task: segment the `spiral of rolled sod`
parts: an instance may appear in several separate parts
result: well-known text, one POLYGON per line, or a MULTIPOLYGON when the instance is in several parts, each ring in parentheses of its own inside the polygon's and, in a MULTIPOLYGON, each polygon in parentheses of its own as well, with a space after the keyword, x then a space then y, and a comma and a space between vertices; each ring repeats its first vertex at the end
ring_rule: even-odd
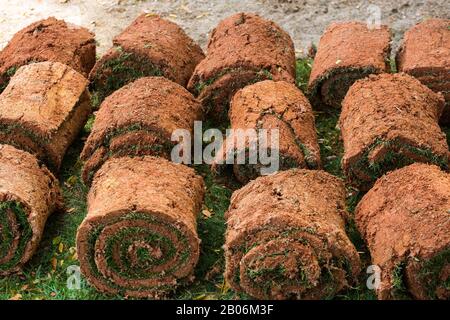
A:
POLYGON ((0 143, 9 144, 35 155, 53 171, 58 171, 65 153, 84 125, 91 111, 90 95, 87 89, 88 81, 82 75, 71 68, 58 62, 41 62, 21 67, 14 76, 7 87, 0 96, 0 143))
POLYGON ((446 106, 440 120, 444 124, 450 124, 450 19, 428 19, 414 26, 405 33, 404 39, 401 47, 397 54, 397 67, 399 71, 407 73, 415 77, 435 92, 442 92, 446 100, 446 106))
POLYGON ((97 93, 100 101, 117 89, 138 78, 148 76, 163 76, 181 85, 186 86, 196 66, 204 57, 203 51, 179 26, 172 22, 150 14, 142 14, 137 18, 121 33, 113 39, 113 47, 98 60, 90 74, 91 86, 97 93))
POLYGON ((345 223, 347 216, 345 209, 345 189, 341 180, 323 171, 317 170, 291 169, 276 174, 257 178, 239 190, 233 193, 229 209, 226 214, 227 225, 225 249, 226 267, 225 276, 228 283, 239 292, 244 292, 255 298, 264 299, 318 299, 332 296, 352 282, 360 270, 360 262, 358 254, 345 232, 345 223))
POLYGON ((408 166, 391 172, 379 179, 372 188, 362 199, 356 208, 355 215, 357 226, 368 246, 372 259, 372 264, 376 265, 381 269, 379 286, 376 291, 379 299, 389 299, 404 298, 407 294, 417 299, 450 299, 450 221, 449 217, 450 203, 450 174, 441 170, 437 166, 419 163, 408 166))
POLYGON ((246 87, 238 91, 233 98, 230 105, 230 115, 231 129, 235 130, 235 134, 230 135, 220 149, 213 164, 213 169, 219 169, 219 163, 226 164, 228 156, 232 156, 234 163, 233 168, 235 175, 240 182, 245 183, 259 176, 263 167, 269 168, 270 164, 264 163, 260 158, 255 161, 250 161, 249 151, 261 150, 269 156, 278 154, 278 168, 272 168, 276 171, 295 167, 315 169, 321 167, 320 153, 312 109, 308 100, 295 85, 282 81, 266 80, 246 87), (278 140, 272 140, 273 130, 278 130, 278 140), (242 157, 241 152, 244 156, 245 164, 236 161, 242 157), (245 130, 254 130, 249 133, 245 130), (268 130, 264 132, 260 129, 268 130))
POLYGON ((48 61, 59 62, 69 66, 87 77, 96 60, 96 48, 94 34, 83 28, 51 17, 47 19, 38 21, 30 25, 16 33, 8 44, 0 53, 0 92, 6 87, 10 79, 21 66, 31 63, 48 61))
POLYGON ((390 53, 390 32, 387 26, 382 25, 378 28, 371 28, 367 24, 359 22, 341 22, 339 23, 332 23, 321 37, 316 55, 314 60, 308 85, 309 94, 315 104, 323 104, 338 108, 341 108, 341 103, 351 85, 357 80, 365 77, 370 74, 376 74, 390 71, 389 59, 390 53))
POLYGON ((441 94, 437 94, 422 84, 416 79, 404 73, 392 74, 372 75, 365 79, 357 81, 350 89, 342 104, 342 111, 339 121, 344 147, 344 155, 342 161, 342 167, 350 183, 358 187, 366 189, 379 177, 391 170, 405 166, 414 162, 421 162, 435 164, 444 169, 448 168, 449 152, 445 135, 437 124, 444 105, 444 100, 441 94))
MULTIPOLYGON (((121 88, 105 99, 98 112, 90 135, 87 140, 80 158, 85 162, 82 174, 83 180, 88 184, 91 180, 95 173, 108 158, 124 156, 138 156, 147 155, 160 156, 170 159, 172 149, 178 141, 171 141, 172 134, 177 130, 183 130, 193 136, 194 121, 202 119, 202 106, 184 87, 162 77, 143 77, 121 88)), ((190 149, 185 151, 190 153, 190 149)))
POLYGON ((77 251, 82 273, 95 288, 103 292, 134 297, 160 297, 173 290, 177 285, 193 280, 193 271, 199 256, 199 239, 197 235, 196 216, 201 208, 204 194, 204 186, 203 179, 195 174, 194 170, 184 165, 172 163, 162 158, 146 156, 132 158, 126 157, 109 159, 96 174, 88 196, 88 214, 77 231, 77 251))
POLYGON ((212 33, 209 40, 206 58, 197 65, 187 88, 199 98, 210 115, 216 120, 222 120, 227 117, 228 105, 235 92, 246 85, 263 80, 283 80, 295 84, 295 52, 292 40, 288 34, 273 22, 264 19, 255 14, 243 13, 238 13, 227 18, 219 23, 212 33))
POLYGON ((22 266, 30 259, 36 250, 42 236, 45 224, 48 217, 52 212, 61 207, 62 202, 58 182, 52 174, 31 154, 8 145, 0 145, 0 275, 5 275, 22 270, 22 266))

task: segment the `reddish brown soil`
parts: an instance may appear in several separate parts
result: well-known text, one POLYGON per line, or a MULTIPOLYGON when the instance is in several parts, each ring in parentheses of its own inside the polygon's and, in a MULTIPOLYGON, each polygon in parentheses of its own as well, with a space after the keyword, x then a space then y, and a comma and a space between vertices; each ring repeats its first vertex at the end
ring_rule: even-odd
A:
POLYGON ((450 299, 450 291, 448 287, 450 262, 450 175, 442 171, 437 167, 424 164, 414 164, 390 173, 379 179, 374 186, 363 198, 356 208, 356 219, 357 225, 370 250, 373 264, 378 265, 382 269, 381 278, 381 284, 377 292, 379 299, 389 299, 396 298, 399 290, 398 281, 405 280, 403 284, 408 292, 416 299, 428 299, 435 298, 450 299))
POLYGON ((145 77, 137 80, 113 93, 103 102, 98 112, 90 135, 81 154, 81 159, 86 162, 83 171, 83 178, 86 183, 90 181, 94 174, 109 157, 147 155, 161 156, 170 159, 170 153, 173 146, 176 142, 171 142, 172 132, 177 129, 184 129, 189 131, 193 137, 193 126, 195 120, 201 120, 202 110, 200 103, 183 87, 162 77, 145 77))
POLYGON ((77 250, 82 272, 90 283, 103 292, 139 297, 157 296, 173 288, 181 281, 191 280, 193 271, 198 259, 200 241, 197 235, 196 216, 201 208, 204 192, 203 179, 192 169, 180 164, 175 164, 163 158, 147 157, 124 158, 109 159, 96 174, 88 196, 88 215, 79 227, 77 235, 77 250), (171 257, 162 239, 167 239, 173 247, 175 251, 171 257), (145 250, 152 259, 142 261, 136 254, 145 250), (129 234, 119 238, 114 237, 127 230, 129 234), (153 235, 152 240, 148 240, 148 234, 153 235))
MULTIPOLYGON (((246 87, 238 91, 233 98, 230 105, 231 129, 268 129, 279 129, 279 137, 280 170, 287 169, 292 167, 309 168, 317 168, 321 166, 320 155, 320 149, 318 143, 312 108, 307 99, 295 85, 282 81, 276 82, 267 80, 246 87)), ((237 178, 240 182, 245 183, 259 176, 261 164, 250 165, 247 153, 246 165, 240 164, 234 164, 234 171, 237 178)), ((245 153, 249 146, 249 142, 240 150, 226 146, 226 141, 217 158, 223 160, 227 152, 232 152, 236 154, 245 153)), ((236 139, 235 136, 228 139, 236 139)))
POLYGON ((345 223, 347 216, 345 209, 345 191, 343 183, 337 178, 323 171, 293 169, 254 180, 241 189, 233 193, 229 209, 226 214, 227 226, 225 250, 226 264, 225 278, 236 291, 243 291, 256 298, 285 299, 289 298, 308 299, 318 299, 332 296, 347 285, 360 271, 360 262, 358 254, 345 233, 345 223))
POLYGON ((4 50, 0 52, 0 87, 5 86, 14 72, 13 71, 24 65, 34 62, 51 61, 66 64, 87 77, 95 63, 96 57, 96 48, 94 34, 84 28, 67 23, 65 21, 56 19, 52 17, 45 20, 38 21, 16 33, 4 50))
POLYGON ((142 14, 120 34, 113 39, 113 47, 97 62, 90 75, 94 89, 101 92, 101 98, 105 97, 121 86, 142 76, 163 76, 181 85, 186 86, 196 66, 204 57, 202 50, 179 26, 174 23, 154 15, 142 14), (110 83, 115 81, 120 83, 110 83), (114 78, 123 78, 118 80, 114 78))
POLYGON ((19 219, 12 211, 8 211, 8 225, 0 225, 0 230, 9 230, 12 234, 13 240, 10 244, 9 251, 0 258, 0 276, 13 272, 19 271, 24 264, 30 259, 36 250, 41 238, 47 218, 54 211, 62 207, 62 199, 59 188, 58 182, 52 174, 43 166, 38 161, 35 157, 28 153, 14 148, 8 145, 0 145, 0 206, 7 202, 15 202, 20 204, 27 216, 26 218, 31 229, 32 233, 24 248, 20 248, 21 237, 23 236, 19 219), (10 263, 13 258, 18 258, 16 262, 11 265, 5 270, 2 266, 10 263))
POLYGON ((370 30, 365 23, 357 22, 332 23, 322 36, 319 43, 317 53, 315 57, 308 86, 309 93, 314 98, 324 104, 339 108, 341 107, 341 102, 351 85, 357 80, 363 78, 369 74, 376 73, 389 72, 390 68, 388 61, 390 50, 390 43, 391 39, 388 27, 383 25, 378 29, 370 30))
POLYGON ((442 123, 450 124, 450 19, 430 19, 416 25, 406 32, 404 37, 404 41, 397 55, 397 64, 398 70, 413 75, 435 92, 442 92, 446 98, 447 104, 441 119, 442 123))
POLYGON ((42 62, 24 66, 19 69, 6 88, 0 96, 0 142, 13 145, 35 154, 56 172, 59 168, 64 155, 67 149, 84 125, 91 110, 90 97, 87 87, 88 83, 83 76, 71 68, 58 62, 42 62))
POLYGON ((271 79, 276 81, 281 80, 295 84, 295 54, 293 42, 289 35, 277 25, 254 14, 239 13, 225 19, 213 30, 209 40, 206 58, 198 65, 188 85, 188 89, 197 95, 209 112, 211 116, 219 120, 225 119, 229 102, 236 91, 251 83, 262 80, 271 79))
POLYGON ((357 81, 350 89, 342 105, 342 111, 339 122, 344 145, 344 154, 342 162, 343 169, 350 182, 359 185, 363 184, 368 185, 387 171, 415 162, 427 162, 437 164, 444 168, 448 167, 449 153, 445 135, 437 124, 444 105, 443 96, 435 93, 414 78, 404 73, 392 74, 372 75, 365 79, 357 81))

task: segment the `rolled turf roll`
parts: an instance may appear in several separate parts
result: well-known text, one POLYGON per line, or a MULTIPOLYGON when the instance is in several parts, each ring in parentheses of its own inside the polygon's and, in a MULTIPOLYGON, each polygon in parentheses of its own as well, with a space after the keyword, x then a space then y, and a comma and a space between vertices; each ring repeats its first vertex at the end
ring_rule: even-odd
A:
POLYGON ((435 92, 442 92, 446 100, 446 106, 440 120, 445 124, 450 124, 450 19, 428 19, 416 25, 405 33, 403 44, 397 54, 397 67, 399 71, 405 72, 417 78, 435 92))
POLYGON ((202 119, 202 106, 184 87, 162 77, 144 77, 121 88, 105 99, 97 113, 92 130, 81 155, 81 159, 85 162, 82 174, 83 179, 88 185, 95 173, 108 158, 113 157, 147 155, 160 156, 170 159, 171 150, 176 142, 171 142, 171 135, 175 129, 184 129, 193 134, 194 121, 202 119))
POLYGON ((226 265, 225 276, 228 282, 235 290, 244 292, 256 298, 265 299, 285 299, 289 298, 308 299, 316 299, 331 297, 354 279, 360 273, 360 262, 358 254, 345 232, 345 222, 347 215, 345 208, 345 191, 343 183, 337 178, 323 171, 299 169, 292 169, 275 174, 258 178, 232 194, 230 207, 226 214, 227 225, 225 251, 226 265))
POLYGON ((289 35, 277 25, 254 14, 238 13, 225 19, 213 30, 209 40, 206 57, 196 68, 193 75, 188 84, 188 89, 196 95, 202 102, 209 114, 217 120, 222 120, 227 118, 228 105, 232 97, 237 90, 249 84, 266 79, 279 80, 295 83, 295 54, 293 42, 289 35))
POLYGON ((57 179, 32 155, 8 145, 0 145, 0 275, 6 275, 10 273, 19 271, 24 264, 31 258, 37 248, 41 238, 47 218, 54 211, 63 206, 57 179))
MULTIPOLYGON (((266 80, 246 87, 238 91, 233 98, 230 107, 231 129, 253 129, 257 132, 261 129, 268 129, 267 146, 271 145, 270 129, 279 129, 279 146, 271 146, 270 150, 277 147, 279 155, 279 169, 284 170, 295 167, 316 169, 321 166, 320 153, 312 109, 308 100, 295 85, 282 81, 277 82, 266 80)), ((248 152, 249 150, 251 135, 245 145, 237 146, 237 135, 231 135, 224 143, 216 158, 213 168, 218 168, 217 162, 225 163, 227 153, 235 155, 234 174, 240 182, 245 183, 259 176, 262 165, 260 161, 255 164, 250 164, 248 152), (240 153, 245 153, 245 164, 236 164, 240 153), (226 143, 235 138, 234 143, 226 143)), ((259 141, 256 136, 258 145, 265 142, 259 141)), ((274 154, 271 150, 268 154, 274 154)))
POLYGON ((450 175, 442 171, 437 166, 417 163, 389 173, 378 180, 373 188, 365 195, 357 206, 355 215, 357 226, 368 245, 372 258, 372 263, 381 267, 381 281, 376 293, 380 299, 404 298, 404 294, 408 293, 417 299, 450 299, 450 175))
POLYGON ((402 73, 393 74, 372 75, 365 79, 357 81, 350 89, 342 104, 342 111, 339 121, 344 147, 344 155, 342 161, 343 169, 350 183, 366 190, 378 177, 391 170, 405 166, 414 162, 424 162, 438 165, 444 169, 448 168, 449 153, 445 135, 437 124, 444 104, 444 100, 441 94, 437 94, 409 75, 402 73))
POLYGON ((57 171, 61 164, 65 152, 84 125, 91 111, 90 96, 87 89, 88 81, 82 75, 71 68, 58 62, 40 62, 21 67, 14 76, 7 87, 0 96, 0 143, 9 144, 33 154, 45 163, 53 171, 57 171))
POLYGON ((158 297, 174 289, 179 284, 193 279, 192 273, 199 256, 199 241, 196 228, 196 216, 201 208, 204 194, 203 179, 195 174, 194 170, 181 164, 175 164, 164 159, 146 156, 137 158, 117 158, 108 160, 96 174, 88 196, 88 215, 79 227, 77 234, 77 250, 82 273, 95 288, 103 292, 134 297, 158 297))
POLYGON ((100 101, 117 89, 130 82, 144 76, 163 76, 185 87, 195 67, 204 57, 202 50, 179 26, 174 23, 154 15, 142 14, 120 34, 113 39, 113 46, 95 65, 90 75, 91 88, 97 92, 100 101))
POLYGON ((35 62, 51 61, 66 64, 87 77, 96 60, 96 48, 94 34, 83 28, 51 17, 47 19, 38 21, 28 26, 15 34, 9 43, 0 53, 0 93, 7 85, 9 80, 20 67, 27 64, 35 62))
POLYGON ((320 40, 317 53, 314 60, 308 85, 308 89, 310 97, 315 100, 313 104, 320 103, 338 108, 341 108, 341 102, 351 85, 357 80, 365 77, 370 74, 376 74, 390 71, 389 61, 391 36, 388 27, 383 25, 378 29, 369 29, 365 23, 355 22, 342 22, 340 23, 332 23, 326 30, 320 40))

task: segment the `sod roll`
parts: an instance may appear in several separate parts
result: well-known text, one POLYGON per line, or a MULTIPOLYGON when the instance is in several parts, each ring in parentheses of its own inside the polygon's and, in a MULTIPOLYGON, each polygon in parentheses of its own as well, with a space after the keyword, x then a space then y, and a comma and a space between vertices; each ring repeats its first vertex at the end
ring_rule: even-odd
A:
POLYGON ((20 271, 22 267, 32 256, 38 247, 48 216, 62 205, 62 200, 59 189, 58 182, 52 174, 32 155, 8 145, 0 145, 0 275, 6 275, 10 273, 20 271))
POLYGON ((201 104, 183 87, 162 77, 145 77, 127 85, 110 95, 102 104, 98 112, 90 135, 87 140, 80 158, 85 162, 82 175, 85 182, 89 183, 96 172, 107 159, 113 157, 147 155, 159 156, 170 159, 172 149, 176 141, 171 142, 171 134, 178 129, 185 130, 193 135, 194 121, 202 119, 202 111, 201 104))
POLYGON ((357 80, 365 77, 370 74, 378 73, 389 72, 390 66, 388 61, 390 53, 390 32, 387 26, 382 25, 378 28, 370 29, 365 23, 357 22, 341 22, 331 24, 322 36, 320 40, 317 53, 314 60, 308 85, 309 94, 313 100, 314 104, 323 104, 339 108, 341 107, 341 102, 351 85, 357 80))
POLYGON ((98 60, 90 75, 91 89, 97 92, 100 101, 117 89, 130 82, 144 76, 163 76, 185 87, 195 67, 204 57, 202 50, 179 26, 172 22, 151 14, 142 14, 129 26, 113 39, 113 47, 98 60))
POLYGON ((442 171, 436 166, 416 163, 390 173, 379 179, 371 190, 365 195, 356 208, 356 220, 358 228, 366 241, 371 254, 373 264, 378 265, 381 269, 381 281, 377 291, 378 298, 382 299, 403 298, 408 294, 417 299, 450 299, 450 221, 449 217, 450 209, 450 175, 442 171))
POLYGON ((232 194, 230 207, 226 214, 227 225, 225 251, 226 265, 225 277, 228 283, 238 292, 244 292, 258 299, 312 299, 331 298, 340 290, 350 284, 360 271, 360 262, 358 254, 345 232, 345 223, 347 216, 345 209, 345 191, 343 183, 337 178, 323 171, 299 169, 291 169, 272 175, 258 178, 232 194))
POLYGON ((188 89, 196 95, 202 102, 206 110, 212 118, 218 121, 227 118, 228 105, 232 97, 237 90, 249 84, 263 80, 283 80, 295 84, 295 54, 293 42, 289 35, 273 22, 264 19, 255 14, 239 13, 225 19, 212 31, 208 45, 206 58, 198 64, 188 85, 188 89))
POLYGON ((83 28, 52 17, 47 19, 38 21, 30 25, 16 33, 8 44, 0 53, 0 93, 7 85, 9 80, 20 67, 30 63, 48 61, 59 62, 68 65, 85 76, 86 78, 96 61, 96 48, 94 34, 83 28))
POLYGON ((450 124, 450 19, 428 19, 414 26, 405 33, 403 44, 397 54, 397 67, 399 71, 405 72, 417 78, 424 84, 434 91, 443 93, 446 100, 446 106, 440 120, 444 124, 450 124))
POLYGON ((316 169, 321 166, 320 153, 312 109, 308 100, 295 85, 282 81, 266 80, 246 87, 238 91, 233 98, 230 107, 230 113, 231 129, 237 129, 246 130, 253 129, 258 133, 262 129, 267 130, 267 142, 257 136, 249 136, 244 144, 238 145, 239 133, 229 136, 218 153, 213 168, 218 168, 218 162, 225 163, 227 154, 235 155, 233 168, 235 175, 240 182, 245 183, 261 175, 261 167, 268 167, 260 162, 260 157, 256 163, 250 163, 249 151, 251 145, 256 139, 257 146, 266 146, 268 154, 273 154, 276 148, 279 155, 279 170, 284 170, 295 167, 316 169), (271 133, 272 129, 277 129, 279 133, 278 145, 271 143, 271 133), (245 164, 236 163, 242 153, 244 154, 245 164), (231 143, 233 138, 235 143, 231 143))
POLYGON ((449 152, 445 135, 437 124, 444 105, 444 100, 441 94, 437 94, 409 75, 402 73, 393 74, 372 75, 365 79, 357 81, 350 89, 343 103, 339 124, 344 144, 344 155, 342 161, 343 169, 350 183, 365 189, 371 185, 378 177, 391 170, 405 166, 414 162, 424 162, 438 165, 444 169, 448 168, 449 152))
POLYGON ((20 68, 11 80, 8 86, 0 96, 0 143, 10 144, 33 154, 41 160, 53 171, 59 170, 62 160, 67 149, 83 127, 91 111, 90 97, 87 87, 88 82, 83 76, 71 68, 58 62, 42 62, 24 66, 20 68))
POLYGON ((77 251, 82 273, 97 290, 108 293, 134 297, 160 297, 176 288, 178 284, 187 282, 193 279, 193 271, 199 256, 199 240, 196 227, 196 216, 201 208, 204 192, 203 179, 195 174, 194 170, 183 165, 170 162, 165 159, 145 156, 137 158, 117 158, 108 160, 96 174, 88 196, 88 214, 77 231, 77 251))

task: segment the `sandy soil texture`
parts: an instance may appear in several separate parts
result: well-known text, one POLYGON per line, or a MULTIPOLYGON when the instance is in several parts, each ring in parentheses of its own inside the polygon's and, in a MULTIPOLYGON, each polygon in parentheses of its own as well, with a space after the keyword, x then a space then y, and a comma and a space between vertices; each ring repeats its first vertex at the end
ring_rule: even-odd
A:
MULTIPOLYGON (((311 105, 301 91, 292 84, 282 81, 265 80, 248 86, 238 91, 233 98, 229 114, 232 129, 246 130, 250 129, 259 130, 263 129, 268 130, 279 129, 279 146, 277 147, 280 158, 279 170, 284 170, 295 167, 315 169, 321 166, 320 153, 312 109, 311 105)), ((233 167, 234 174, 239 181, 244 184, 260 175, 261 168, 265 166, 259 161, 254 164, 249 164, 249 150, 254 150, 256 145, 267 144, 272 150, 270 133, 266 139, 249 136, 249 140, 239 145, 239 134, 229 136, 216 157, 213 169, 219 169, 217 162, 225 163, 226 154, 234 154, 236 158, 233 167), (245 164, 238 164, 236 160, 243 156, 247 159, 245 164)))
POLYGON ((230 206, 225 216, 227 220, 227 227, 225 248, 226 262, 225 276, 231 287, 237 291, 243 291, 258 299, 316 299, 330 297, 351 283, 360 270, 360 260, 355 248, 347 237, 344 227, 348 214, 345 210, 345 194, 343 182, 328 173, 318 170, 291 169, 272 175, 257 178, 233 193, 230 206))
POLYGON ((83 180, 88 183, 96 172, 108 158, 127 156, 151 155, 170 159, 170 154, 175 142, 171 141, 172 132, 177 129, 183 129, 193 133, 194 121, 201 119, 202 113, 201 106, 188 91, 181 86, 162 77, 144 77, 116 91, 104 100, 98 112, 91 133, 86 142, 81 158, 85 162, 83 172, 83 180))
POLYGON ((402 46, 397 55, 397 67, 399 71, 405 72, 411 74, 435 92, 442 92, 446 100, 446 106, 440 120, 443 123, 450 124, 450 26, 450 21, 445 19, 430 19, 411 28, 405 35, 402 46))
POLYGON ((1 9, 0 14, 0 48, 4 47, 15 32, 35 21, 52 15, 83 26, 96 33, 100 54, 104 53, 110 46, 112 38, 119 33, 143 11, 157 13, 176 22, 195 40, 205 48, 209 33, 219 21, 232 14, 240 11, 255 12, 268 19, 273 20, 288 32, 294 40, 298 55, 304 54, 311 42, 318 43, 320 36, 329 24, 336 21, 358 20, 365 21, 369 18, 378 15, 378 7, 382 23, 390 26, 394 32, 395 47, 404 32, 417 22, 427 17, 441 17, 448 18, 450 10, 450 2, 446 0, 421 1, 407 0, 390 1, 386 0, 365 1, 361 0, 237 0, 162 0, 149 1, 127 0, 24 0, 20 2, 9 0, 0 0, 1 9))
POLYGON ((444 105, 444 99, 442 94, 437 94, 422 84, 416 79, 406 74, 392 74, 371 75, 365 79, 359 80, 351 87, 344 101, 339 123, 344 144, 344 154, 342 162, 343 169, 349 182, 365 189, 373 182, 387 172, 415 162, 433 163, 440 166, 444 169, 448 169, 448 148, 445 135, 437 124, 444 105))
POLYGON ((62 200, 58 183, 55 177, 30 154, 8 145, 0 145, 0 237, 1 241, 0 252, 0 275, 6 274, 17 271, 29 260, 36 250, 41 239, 48 216, 54 211, 60 208, 62 204, 62 200))
POLYGON ((200 240, 197 235, 196 214, 200 210, 204 194, 204 186, 203 179, 187 166, 175 164, 161 158, 148 157, 132 158, 124 157, 109 160, 96 174, 88 196, 88 214, 78 229, 77 238, 77 250, 80 261, 81 270, 89 282, 101 291, 135 297, 152 297, 174 289, 179 282, 192 280, 193 269, 198 260, 200 240))
POLYGON ((89 77, 91 82, 91 88, 96 91, 101 100, 124 85, 142 76, 163 76, 181 85, 186 86, 196 66, 204 57, 202 50, 179 26, 172 22, 151 14, 142 14, 130 25, 113 39, 113 46, 95 65, 89 77))
POLYGON ((358 205, 355 213, 357 225, 370 250, 373 263, 381 267, 381 283, 377 291, 378 299, 401 298, 401 294, 408 292, 416 299, 450 299, 450 291, 448 285, 450 277, 450 236, 449 232, 450 224, 448 217, 450 202, 450 175, 442 171, 437 167, 424 164, 415 164, 392 172, 379 179, 371 190, 366 194, 358 205))
POLYGON ((87 81, 82 75, 71 68, 58 62, 40 62, 21 67, 11 79, 9 84, 3 92, 0 99, 0 142, 16 146, 35 155, 54 171, 58 171, 66 151, 84 125, 91 111, 90 95, 87 89, 87 81))

